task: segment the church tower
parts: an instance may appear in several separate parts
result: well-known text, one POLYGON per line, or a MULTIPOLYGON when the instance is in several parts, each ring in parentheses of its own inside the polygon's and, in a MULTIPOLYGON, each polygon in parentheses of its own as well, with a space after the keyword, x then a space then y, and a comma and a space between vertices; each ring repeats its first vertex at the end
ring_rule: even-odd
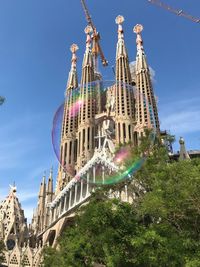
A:
POLYGON ((46 191, 46 176, 44 173, 44 176, 43 176, 39 191, 38 201, 37 216, 36 223, 37 227, 37 231, 38 233, 42 231, 44 227, 45 217, 45 207, 46 191))
POLYGON ((129 61, 124 39, 124 34, 122 24, 124 20, 123 16, 119 15, 116 19, 116 24, 118 24, 118 39, 116 53, 116 74, 115 97, 115 118, 116 144, 122 144, 130 142, 134 142, 134 99, 132 81, 129 65, 129 61))
POLYGON ((61 140, 60 149, 60 166, 58 174, 57 185, 56 191, 57 193, 64 188, 64 187, 73 177, 75 173, 75 166, 77 162, 77 142, 76 133, 78 120, 78 116, 77 111, 78 107, 77 104, 78 104, 77 100, 79 96, 78 87, 77 69, 76 68, 77 62, 77 58, 76 53, 79 47, 75 44, 73 44, 70 49, 72 53, 71 68, 69 73, 66 91, 66 96, 65 100, 63 117, 62 126, 61 140))
POLYGON ((50 171, 50 173, 46 189, 46 203, 51 203, 53 199, 54 194, 53 189, 53 166, 50 171))
POLYGON ((5 200, 0 203, 0 239, 4 241, 8 250, 12 250, 15 246, 17 243, 19 246, 23 246, 24 242, 27 241, 28 237, 28 233, 26 219, 24 216, 24 212, 21 207, 21 205, 16 195, 17 190, 15 186, 10 186, 10 190, 9 194, 6 198, 5 200))
POLYGON ((54 196, 53 187, 53 169, 51 168, 49 177, 46 185, 46 174, 43 175, 42 182, 41 181, 38 197, 38 202, 36 210, 34 212, 30 229, 32 233, 33 234, 38 235, 36 234, 40 233, 48 226, 49 222, 50 212, 49 205, 53 200, 54 196))
POLYGON ((91 31, 91 27, 87 26, 85 30, 86 36, 87 36, 86 41, 86 49, 84 55, 82 66, 82 75, 81 80, 79 102, 78 127, 78 149, 77 170, 81 169, 90 158, 92 157, 94 149, 95 124, 95 115, 97 112, 96 98, 97 96, 96 91, 95 78, 94 65, 94 61, 91 46, 91 37, 90 35, 91 31))
POLYGON ((160 128, 158 115, 157 106, 154 94, 151 77, 149 67, 147 63, 146 57, 143 46, 143 42, 141 34, 144 26, 137 24, 132 31, 137 34, 136 42, 137 46, 136 67, 135 65, 136 76, 135 81, 136 79, 136 125, 135 130, 138 135, 138 137, 142 136, 145 128, 156 129, 157 133, 160 133, 160 128))
POLYGON ((53 200, 54 196, 53 187, 53 168, 51 168, 50 173, 47 184, 46 188, 45 205, 45 212, 44 225, 45 229, 49 224, 50 220, 50 210, 49 205, 53 200))

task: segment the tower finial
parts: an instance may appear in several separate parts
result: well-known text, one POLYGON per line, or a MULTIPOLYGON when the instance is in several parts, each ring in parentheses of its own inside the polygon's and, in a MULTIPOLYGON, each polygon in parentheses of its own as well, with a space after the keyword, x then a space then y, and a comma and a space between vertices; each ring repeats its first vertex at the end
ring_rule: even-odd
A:
POLYGON ((89 25, 87 26, 86 26, 85 30, 84 30, 87 36, 86 41, 86 48, 90 48, 91 46, 91 38, 90 33, 93 31, 91 26, 89 25))
POLYGON ((53 179, 53 165, 50 170, 49 179, 53 179))
POLYGON ((71 65, 71 69, 69 73, 67 85, 66 91, 66 95, 67 95, 67 91, 73 88, 76 88, 78 86, 78 82, 76 70, 77 58, 76 53, 79 48, 78 45, 73 43, 70 48, 70 50, 72 53, 71 65))
POLYGON ((142 38, 141 33, 143 30, 143 25, 139 24, 138 24, 134 26, 133 31, 133 32, 137 34, 136 42, 137 46, 137 48, 143 48, 143 42, 142 38))
POLYGON ((72 67, 76 67, 77 58, 76 53, 76 52, 79 48, 77 44, 72 44, 70 48, 70 50, 72 53, 72 57, 71 61, 72 63, 72 67))
POLYGON ((15 181, 13 185, 9 185, 10 187, 10 193, 15 195, 17 191, 17 186, 16 188, 15 181))
POLYGON ((122 15, 118 15, 115 20, 116 24, 118 24, 118 39, 125 37, 123 35, 123 30, 122 25, 125 19, 124 18, 122 15))
POLYGON ((43 174, 42 183, 40 183, 44 185, 46 181, 46 169, 43 174))
POLYGON ((52 176, 53 174, 53 166, 51 166, 50 173, 52 176))

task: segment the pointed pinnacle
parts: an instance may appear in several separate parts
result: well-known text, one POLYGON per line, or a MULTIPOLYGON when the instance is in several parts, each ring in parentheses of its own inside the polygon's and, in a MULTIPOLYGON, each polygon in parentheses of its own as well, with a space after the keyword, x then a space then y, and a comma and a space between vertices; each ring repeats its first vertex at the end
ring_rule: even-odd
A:
POLYGON ((143 30, 143 26, 140 24, 138 24, 134 26, 133 30, 134 34, 135 32, 137 36, 136 40, 137 48, 142 48, 143 44, 143 40, 141 34, 141 33, 143 30))
POLYGON ((45 170, 43 176, 42 180, 42 184, 45 184, 46 182, 46 172, 45 170))
POLYGON ((124 18, 122 15, 118 15, 115 20, 116 24, 118 24, 118 25, 123 23, 125 19, 124 18))
POLYGON ((143 25, 139 24, 136 24, 133 29, 133 32, 137 34, 140 34, 143 30, 143 25))
POLYGON ((124 21, 124 17, 120 15, 118 15, 115 20, 116 24, 118 24, 118 39, 123 39, 123 29, 122 24, 124 21))
POLYGON ((50 174, 49 179, 52 179, 53 175, 53 165, 50 170, 50 174))

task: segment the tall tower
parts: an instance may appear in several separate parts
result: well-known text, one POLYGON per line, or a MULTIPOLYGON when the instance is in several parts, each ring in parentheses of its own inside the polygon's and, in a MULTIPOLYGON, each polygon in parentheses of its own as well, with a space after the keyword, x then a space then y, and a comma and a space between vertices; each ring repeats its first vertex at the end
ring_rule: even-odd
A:
POLYGON ((5 200, 0 203, 0 239, 2 239, 5 243, 8 249, 8 250, 12 250, 16 244, 18 242, 19 246, 23 246, 25 240, 26 242, 28 238, 28 233, 26 220, 24 216, 24 212, 22 209, 18 199, 16 195, 17 190, 15 186, 10 186, 10 190, 9 194, 5 200))
POLYGON ((118 24, 118 39, 116 53, 116 76, 115 99, 115 108, 116 114, 115 113, 116 144, 122 144, 130 142, 128 141, 134 142, 134 101, 133 88, 131 82, 132 81, 130 72, 128 54, 125 45, 124 38, 124 34, 122 24, 124 21, 124 17, 119 15, 116 19, 116 24, 118 24))
POLYGON ((137 24, 133 30, 137 36, 136 41, 137 47, 136 66, 136 125, 135 130, 140 138, 143 133, 145 128, 154 129, 159 133, 160 131, 159 121, 157 107, 152 84, 150 72, 143 46, 143 42, 141 34, 144 26, 137 24))
POLYGON ((43 175, 42 182, 41 181, 38 197, 38 201, 37 208, 34 212, 32 220, 31 228, 30 229, 32 233, 36 235, 40 233, 47 227, 49 223, 50 209, 48 204, 52 202, 53 200, 54 195, 53 188, 53 172, 52 168, 51 168, 49 177, 46 185, 46 174, 43 175))
POLYGON ((46 176, 44 173, 42 180, 39 191, 38 200, 37 215, 36 224, 37 229, 37 233, 41 232, 44 228, 45 216, 46 192, 46 176))
POLYGON ((82 66, 82 75, 80 89, 80 95, 79 99, 80 105, 78 119, 78 151, 77 170, 84 166, 87 161, 92 157, 94 148, 95 123, 95 114, 97 113, 96 98, 96 87, 94 82, 95 78, 94 67, 93 62, 94 64, 93 56, 91 48, 91 37, 90 35, 91 31, 91 27, 87 26, 85 30, 86 36, 87 36, 86 41, 86 49, 84 55, 82 66))
POLYGON ((50 203, 53 201, 54 194, 53 189, 53 168, 51 168, 49 178, 47 184, 46 190, 45 207, 46 208, 45 213, 45 220, 44 222, 46 228, 49 224, 50 216, 50 209, 48 205, 50 203))
POLYGON ((77 66, 77 60, 76 51, 78 50, 78 46, 75 44, 73 44, 70 49, 72 53, 71 68, 69 73, 66 91, 66 97, 64 107, 62 126, 61 140, 60 149, 60 166, 58 175, 56 193, 63 189, 66 184, 72 179, 75 173, 75 167, 77 160, 77 142, 76 133, 78 121, 77 107, 78 89, 78 82, 76 64, 77 66))
POLYGON ((48 203, 52 202, 54 193, 53 190, 53 168, 51 168, 49 177, 46 189, 46 203, 48 203))

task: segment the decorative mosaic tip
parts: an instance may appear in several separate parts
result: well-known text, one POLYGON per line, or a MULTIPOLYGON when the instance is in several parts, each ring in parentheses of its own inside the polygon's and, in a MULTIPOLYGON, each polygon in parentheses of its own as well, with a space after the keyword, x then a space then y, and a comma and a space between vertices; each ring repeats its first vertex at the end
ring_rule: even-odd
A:
POLYGON ((143 25, 139 24, 138 24, 134 26, 133 31, 134 33, 138 34, 142 32, 143 30, 143 25))
POLYGON ((70 49, 72 53, 76 53, 76 52, 79 48, 77 44, 72 44, 70 48, 70 49))
POLYGON ((93 30, 91 26, 89 25, 84 29, 86 30, 84 30, 86 34, 88 34, 92 32, 93 30))
POLYGON ((124 18, 122 15, 118 15, 115 20, 116 24, 118 24, 118 25, 123 23, 125 19, 124 18))

